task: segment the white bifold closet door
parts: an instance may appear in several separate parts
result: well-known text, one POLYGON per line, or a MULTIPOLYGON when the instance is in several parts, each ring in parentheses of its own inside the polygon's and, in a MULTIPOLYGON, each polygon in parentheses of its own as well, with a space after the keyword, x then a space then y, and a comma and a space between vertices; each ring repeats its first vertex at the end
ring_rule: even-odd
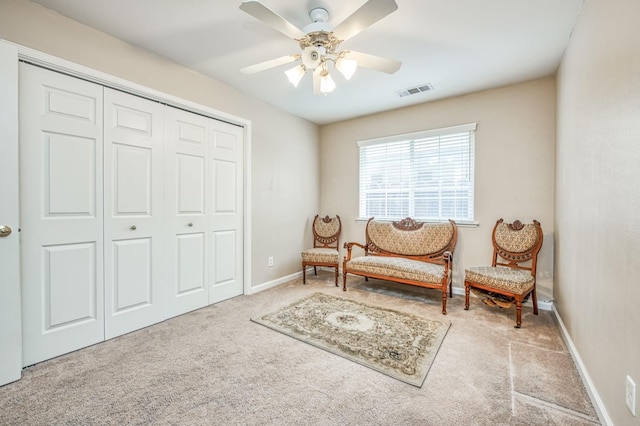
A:
POLYGON ((168 316, 175 316, 243 293, 242 247, 243 241, 243 183, 242 172, 243 150, 243 132, 239 127, 167 106, 165 110, 165 169, 166 189, 165 193, 167 312, 168 316))
POLYGON ((244 129, 240 127, 28 64, 20 64, 20 157, 21 277, 23 292, 23 365, 29 365, 157 323, 163 320, 243 293, 244 129))
POLYGON ((25 366, 99 342, 104 340, 103 287, 103 163, 102 152, 103 122, 103 90, 101 86, 29 65, 20 64, 20 198, 21 220, 21 271, 23 310, 23 362, 25 366))
POLYGON ((211 250, 211 238, 207 214, 211 208, 211 195, 210 184, 212 175, 208 159, 210 154, 209 143, 209 122, 208 118, 167 106, 166 111, 165 142, 165 176, 166 180, 165 199, 166 224, 165 229, 166 259, 166 309, 168 316, 174 316, 208 305, 208 289, 206 284, 212 269, 208 263, 211 250))
POLYGON ((212 209, 208 219, 210 223, 213 240, 213 246, 210 260, 213 270, 208 282, 209 290, 209 304, 214 303, 243 294, 243 242, 244 238, 243 229, 243 196, 244 190, 243 171, 244 145, 242 128, 216 120, 210 120, 211 130, 211 138, 209 146, 212 151, 210 161, 212 172, 212 209))
POLYGON ((105 296, 105 338, 108 339, 164 320, 164 283, 163 220, 164 216, 163 195, 164 190, 163 171, 163 105, 136 96, 105 88, 104 93, 104 180, 105 296))

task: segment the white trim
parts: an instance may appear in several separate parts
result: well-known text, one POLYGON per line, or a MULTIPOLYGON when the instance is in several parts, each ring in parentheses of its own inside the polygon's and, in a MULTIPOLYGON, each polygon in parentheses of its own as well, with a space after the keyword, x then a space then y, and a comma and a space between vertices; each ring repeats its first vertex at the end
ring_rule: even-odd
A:
POLYGON ((371 139, 363 140, 357 142, 358 147, 374 145, 405 140, 413 140, 453 133, 469 131, 475 131, 477 128, 477 123, 468 123, 449 127, 429 130, 411 133, 389 136, 371 139))
MULTIPOLYGON (((249 294, 253 294, 271 288, 298 278, 302 278, 302 272, 300 271, 259 285, 252 288, 249 294)), ((538 308, 547 311, 555 311, 553 301, 546 301, 542 302, 538 301, 538 308)), ((453 294, 463 296, 465 295, 465 289, 462 287, 458 287, 454 286, 452 289, 453 294)), ((325 267, 317 267, 322 270, 334 272, 335 268, 325 267)), ((532 306, 532 302, 530 298, 528 301, 523 304, 526 306, 532 306)), ((307 275, 313 271, 313 267, 309 267, 307 270, 307 275)), ((339 277, 342 277, 342 268, 339 268, 339 277)))
MULTIPOLYGON (((476 227, 480 226, 479 222, 463 222, 455 221, 457 227, 476 227)), ((448 220, 437 221, 433 220, 427 220, 416 217, 415 220, 419 222, 428 223, 448 223, 448 220)), ((367 223, 370 218, 364 218, 358 217, 353 220, 357 223, 367 223)), ((395 219, 376 219, 377 221, 384 222, 389 222, 402 220, 404 218, 397 218, 395 219)))
POLYGON ((244 254, 243 261, 244 270, 243 274, 244 284, 243 290, 244 294, 251 294, 252 284, 252 273, 251 264, 252 258, 251 253, 252 217, 251 212, 252 208, 251 197, 252 190, 251 179, 251 163, 252 129, 251 122, 247 121, 244 128, 244 138, 245 144, 244 157, 244 222, 243 226, 244 238, 244 254))
POLYGON ((187 110, 243 127, 249 125, 250 121, 191 101, 132 82, 73 62, 69 61, 23 46, 2 39, 2 42, 17 47, 19 60, 23 60, 39 66, 66 74, 118 90, 187 110))
POLYGON ((538 301, 538 308, 542 310, 549 311, 553 311, 554 309, 554 305, 553 301, 538 301))
POLYGON ((295 279, 302 277, 302 271, 300 271, 295 273, 270 281, 257 285, 251 288, 250 294, 254 294, 277 286, 288 282, 295 279))
POLYGON ((553 311, 560 327, 562 335, 568 347, 570 353, 576 365, 580 375, 601 423, 608 426, 613 426, 614 424, 608 414, 605 406, 593 382, 590 377, 586 368, 564 324, 558 311, 554 305, 553 311))

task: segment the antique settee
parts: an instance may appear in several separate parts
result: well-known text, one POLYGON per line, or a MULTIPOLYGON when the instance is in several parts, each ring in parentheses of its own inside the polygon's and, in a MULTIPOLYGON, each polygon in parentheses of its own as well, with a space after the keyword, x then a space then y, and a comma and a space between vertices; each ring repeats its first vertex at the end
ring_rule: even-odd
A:
POLYGON ((443 223, 424 223, 408 218, 396 222, 380 221, 372 218, 366 223, 366 243, 348 242, 343 245, 347 251, 343 261, 343 290, 346 291, 348 274, 363 276, 367 280, 371 278, 392 281, 405 284, 442 290, 442 313, 446 314, 447 291, 452 297, 452 270, 453 254, 457 239, 457 226, 453 220, 443 223), (361 256, 355 256, 354 247, 359 247, 365 253, 361 256))

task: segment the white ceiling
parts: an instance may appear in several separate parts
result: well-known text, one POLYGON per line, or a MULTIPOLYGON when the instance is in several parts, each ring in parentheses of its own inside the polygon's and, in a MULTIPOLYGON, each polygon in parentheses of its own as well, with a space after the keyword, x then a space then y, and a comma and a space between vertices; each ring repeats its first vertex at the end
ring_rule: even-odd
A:
MULTIPOLYGON (((283 74, 292 64, 246 76, 238 71, 246 66, 300 51, 297 43, 239 9, 241 0, 32 0, 61 14, 209 76, 298 116, 319 124, 325 124, 368 114, 506 85, 552 75, 558 67, 584 0, 396 0, 399 9, 343 43, 341 47, 402 61, 401 69, 392 75, 361 68, 348 82, 337 72, 332 73, 338 88, 326 96, 313 95, 311 74, 306 76, 295 89, 283 74), (432 84, 435 90, 401 98, 396 92, 427 83, 432 84)), ((329 10, 329 23, 335 26, 364 4, 365 0, 260 0, 263 4, 300 28, 310 23, 309 10, 319 6, 329 10)))

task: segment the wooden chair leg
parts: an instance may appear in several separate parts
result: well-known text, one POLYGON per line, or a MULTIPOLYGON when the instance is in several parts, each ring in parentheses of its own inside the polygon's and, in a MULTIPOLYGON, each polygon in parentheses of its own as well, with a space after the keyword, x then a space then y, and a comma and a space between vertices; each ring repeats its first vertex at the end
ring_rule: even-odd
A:
POLYGON ((343 291, 346 291, 346 285, 347 277, 347 273, 345 272, 343 272, 343 291))
POLYGON ((534 315, 538 315, 538 308, 536 290, 535 285, 532 292, 532 296, 533 308, 534 315))
POLYGON ((465 310, 469 310, 469 303, 470 291, 470 287, 465 281, 465 310))
POLYGON ((317 268, 314 264, 314 275, 317 275, 317 268))
POLYGON ((446 310, 447 294, 447 290, 446 287, 442 293, 442 314, 445 315, 446 315, 446 310))
POLYGON ((338 281, 339 269, 337 264, 335 267, 335 286, 338 287, 338 281))
POLYGON ((306 265, 304 264, 302 265, 303 279, 303 285, 306 284, 306 265))
POLYGON ((522 299, 520 298, 516 298, 516 324, 515 328, 521 328, 521 322, 522 304, 522 299))

